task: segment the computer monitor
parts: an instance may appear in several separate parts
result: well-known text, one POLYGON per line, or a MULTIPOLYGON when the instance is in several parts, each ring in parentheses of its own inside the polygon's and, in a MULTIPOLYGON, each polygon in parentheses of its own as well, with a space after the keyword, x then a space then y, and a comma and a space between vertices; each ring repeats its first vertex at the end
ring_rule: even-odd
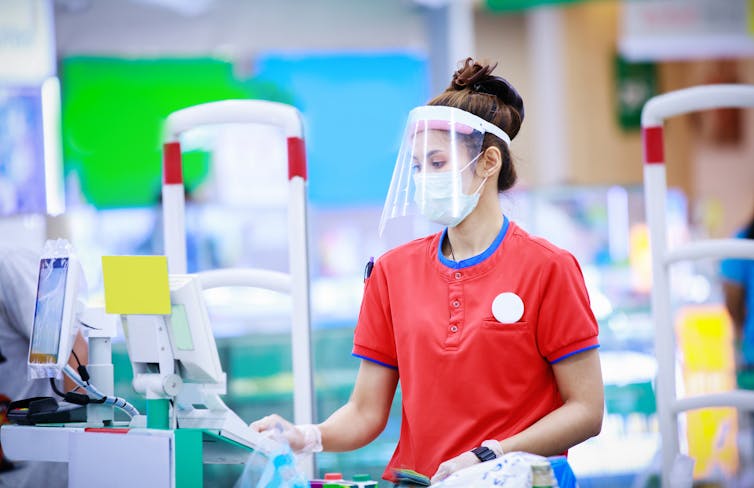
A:
POLYGON ((205 305, 199 280, 196 276, 188 275, 169 275, 169 283, 172 309, 171 314, 166 320, 171 336, 174 356, 178 363, 178 374, 185 383, 196 383, 220 386, 225 390, 226 376, 222 369, 207 309, 205 305))
POLYGON ((66 364, 72 348, 75 331, 75 326, 78 280, 78 271, 75 265, 75 258, 71 256, 44 256, 40 259, 35 308, 28 359, 29 373, 32 378, 57 378, 66 364))
POLYGON ((226 376, 222 369, 207 310, 203 299, 201 286, 197 277, 192 275, 169 275, 171 315, 122 315, 122 322, 134 375, 134 387, 137 392, 156 398, 178 396, 165 389, 164 377, 175 374, 183 384, 177 388, 183 389, 189 385, 199 385, 216 393, 225 393, 226 376))
MULTIPOLYGON (((171 315, 121 315, 122 322, 134 375, 133 385, 135 390, 150 399, 166 398, 173 400, 173 414, 177 427, 204 430, 234 443, 205 442, 203 452, 204 462, 245 462, 248 452, 231 447, 237 444, 268 454, 280 448, 276 442, 263 436, 249 428, 247 423, 226 406, 219 396, 226 392, 226 376, 222 369, 199 278, 195 275, 169 275, 171 315)), ((131 422, 143 422, 138 419, 131 422)))

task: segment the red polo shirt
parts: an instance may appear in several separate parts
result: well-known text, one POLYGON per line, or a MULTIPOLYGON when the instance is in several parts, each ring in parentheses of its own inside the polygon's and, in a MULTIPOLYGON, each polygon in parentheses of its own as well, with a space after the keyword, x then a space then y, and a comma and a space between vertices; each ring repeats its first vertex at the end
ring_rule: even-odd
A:
POLYGON ((399 442, 383 476, 393 480, 392 468, 409 468, 429 476, 433 475, 440 463, 477 446, 486 439, 503 439, 520 432, 563 404, 551 365, 571 355, 598 347, 598 326, 591 310, 580 267, 572 255, 542 239, 531 236, 507 218, 495 242, 481 255, 456 263, 445 258, 438 249, 445 232, 416 240, 389 251, 376 261, 371 277, 367 280, 354 340, 353 355, 399 370, 402 393, 402 424, 399 442), (499 323, 491 312, 494 298, 503 292, 513 292, 523 300, 523 316, 515 323, 499 323))

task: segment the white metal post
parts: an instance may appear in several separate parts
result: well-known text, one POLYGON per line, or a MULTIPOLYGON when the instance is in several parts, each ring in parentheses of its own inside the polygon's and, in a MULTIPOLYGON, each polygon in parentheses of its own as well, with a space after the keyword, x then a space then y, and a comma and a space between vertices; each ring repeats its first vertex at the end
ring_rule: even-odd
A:
POLYGON ((185 274, 187 269, 186 231, 185 226, 185 190, 182 171, 182 158, 180 146, 177 138, 164 144, 163 149, 163 177, 162 196, 163 230, 164 249, 168 260, 168 268, 170 274, 185 274))
MULTIPOLYGON (((180 147, 177 141, 182 132, 201 125, 232 123, 265 124, 280 128, 287 139, 289 179, 289 275, 263 270, 220 270, 203 273, 201 279, 205 288, 219 286, 227 279, 226 285, 256 286, 281 291, 290 290, 292 301, 292 365, 294 380, 294 422, 298 424, 314 423, 313 385, 311 356, 310 317, 306 180, 307 174, 302 120, 298 111, 289 105, 259 100, 227 100, 199 105, 180 110, 170 115, 167 121, 165 152, 165 184, 162 189, 165 221, 165 246, 170 273, 185 272, 185 251, 184 198, 182 177, 176 176, 175 161, 180 165, 180 147)), ((301 460, 300 465, 309 477, 314 476, 313 456, 301 460)))
MULTIPOLYGON (((655 354, 658 362, 656 388, 656 398, 661 440, 662 466, 671 466, 679 449, 678 433, 676 417, 671 404, 676 392, 675 373, 676 349, 670 302, 670 283, 664 261, 666 249, 666 175, 664 162, 644 165, 646 215, 650 232, 650 242, 652 269, 651 305, 653 321, 655 328, 655 354)), ((670 486, 664 482, 662 486, 670 486)))
POLYGON ((677 399, 675 379, 676 345, 672 317, 669 271, 669 265, 681 259, 701 259, 706 257, 747 256, 754 257, 754 245, 747 243, 732 244, 729 239, 716 240, 689 245, 671 251, 667 248, 666 235, 666 199, 667 189, 663 142, 663 123, 666 118, 695 111, 727 107, 754 107, 754 85, 705 85, 676 91, 654 97, 645 104, 642 113, 642 131, 644 146, 644 184, 647 222, 649 227, 653 279, 651 295, 652 316, 655 328, 655 352, 658 362, 656 398, 662 444, 662 486, 671 486, 670 474, 679 451, 679 437, 677 415, 687 410, 725 405, 754 411, 754 392, 736 391, 677 399))
MULTIPOLYGON (((293 303, 291 336, 292 340, 292 365, 294 380, 294 419, 297 424, 310 424, 314 422, 313 379, 312 370, 310 324, 309 280, 307 232, 293 234, 290 240, 289 260, 291 275, 291 294, 293 303)), ((298 175, 290 179, 290 191, 291 197, 288 216, 290 229, 306 229, 307 218, 306 211, 305 180, 298 175)), ((311 478, 314 473, 313 456, 302 459, 303 467, 311 478)))

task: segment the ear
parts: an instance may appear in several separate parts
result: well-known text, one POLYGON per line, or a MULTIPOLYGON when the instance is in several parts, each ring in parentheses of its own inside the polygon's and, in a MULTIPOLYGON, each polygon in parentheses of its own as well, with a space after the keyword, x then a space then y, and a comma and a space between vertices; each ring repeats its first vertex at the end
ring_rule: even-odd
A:
POLYGON ((500 170, 502 163, 502 155, 500 149, 495 146, 489 146, 478 159, 475 171, 476 175, 482 178, 486 177, 490 178, 500 170))

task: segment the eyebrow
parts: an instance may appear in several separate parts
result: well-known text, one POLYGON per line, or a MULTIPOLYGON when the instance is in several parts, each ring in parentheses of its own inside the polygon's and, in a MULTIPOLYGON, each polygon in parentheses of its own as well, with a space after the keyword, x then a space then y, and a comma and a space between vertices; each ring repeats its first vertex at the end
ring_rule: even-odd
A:
MULTIPOLYGON (((425 159, 426 159, 434 155, 443 151, 444 150, 439 149, 435 149, 430 151, 425 155, 425 159)), ((418 159, 414 156, 412 156, 413 161, 418 159)))

